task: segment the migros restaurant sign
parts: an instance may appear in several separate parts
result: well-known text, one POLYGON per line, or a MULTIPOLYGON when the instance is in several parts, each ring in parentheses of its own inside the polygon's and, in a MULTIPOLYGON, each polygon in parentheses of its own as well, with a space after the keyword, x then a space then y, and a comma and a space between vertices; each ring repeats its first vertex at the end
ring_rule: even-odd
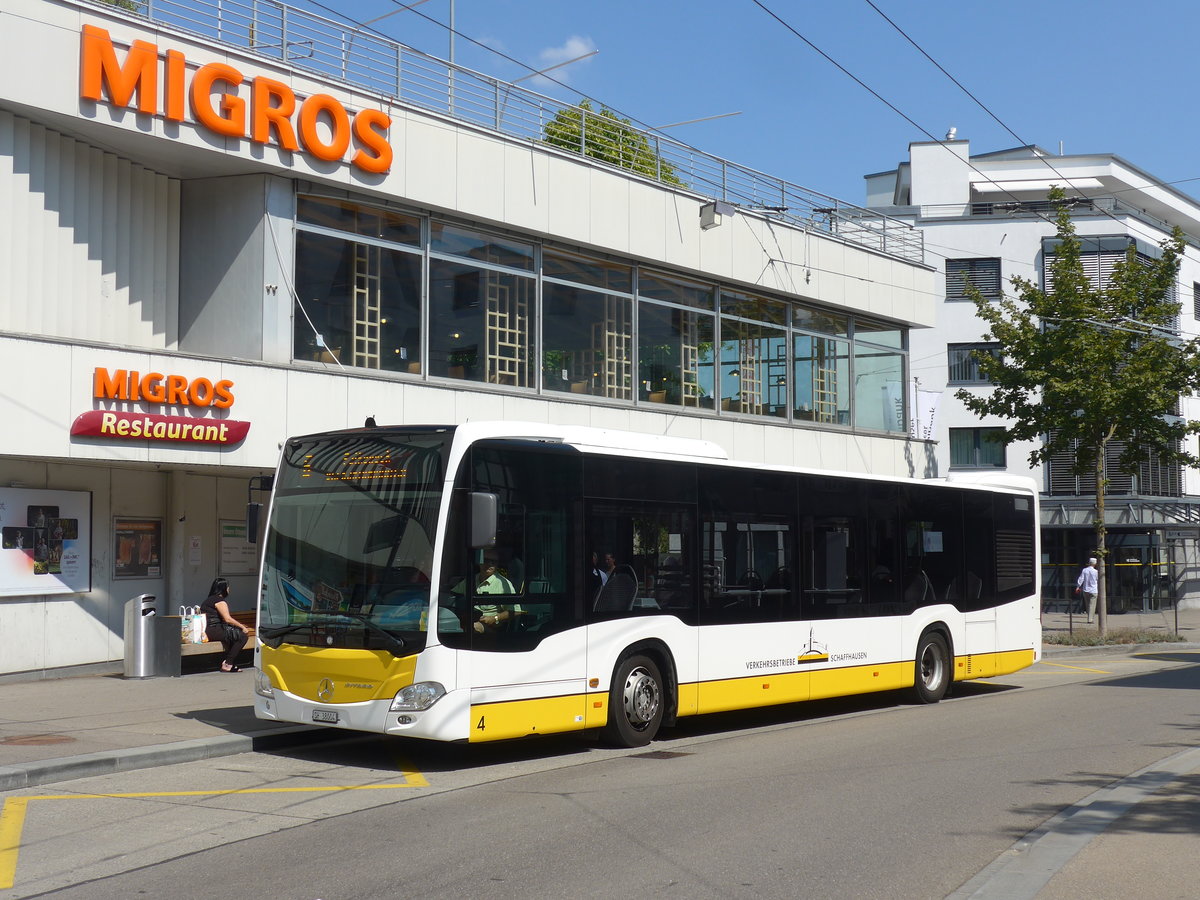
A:
MULTIPOLYGON (((246 437, 251 423, 246 421, 139 413, 101 409, 97 409, 78 415, 71 428, 71 436, 144 441, 148 440, 187 444, 232 445, 239 443, 246 437)), ((173 407, 226 410, 234 405, 233 382, 225 378, 215 382, 203 377, 190 379, 183 375, 118 369, 111 371, 98 366, 93 373, 93 400, 98 401, 117 401, 173 407)))
POLYGON ((317 92, 301 100, 285 83, 260 75, 248 77, 232 65, 216 62, 204 64, 190 72, 184 53, 170 48, 161 54, 157 45, 136 39, 120 59, 107 29, 84 24, 81 35, 80 97, 88 100, 135 108, 139 113, 184 123, 190 110, 192 122, 216 134, 274 146, 293 152, 305 152, 323 161, 341 162, 349 155, 350 165, 370 174, 388 172, 394 155, 387 136, 392 118, 380 109, 364 109, 353 114, 335 97, 317 92))

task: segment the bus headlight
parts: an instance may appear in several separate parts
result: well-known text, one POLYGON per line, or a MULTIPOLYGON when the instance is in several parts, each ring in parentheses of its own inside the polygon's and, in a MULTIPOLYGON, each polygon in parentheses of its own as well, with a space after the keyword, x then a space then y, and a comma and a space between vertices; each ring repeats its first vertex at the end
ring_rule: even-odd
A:
POLYGON ((429 708, 446 693, 445 688, 438 682, 420 682, 404 688, 397 693, 390 705, 389 711, 393 712, 404 711, 421 711, 429 708))
POLYGON ((261 669, 257 671, 255 679, 255 693, 260 696, 268 698, 273 698, 273 687, 271 683, 269 675, 261 669))

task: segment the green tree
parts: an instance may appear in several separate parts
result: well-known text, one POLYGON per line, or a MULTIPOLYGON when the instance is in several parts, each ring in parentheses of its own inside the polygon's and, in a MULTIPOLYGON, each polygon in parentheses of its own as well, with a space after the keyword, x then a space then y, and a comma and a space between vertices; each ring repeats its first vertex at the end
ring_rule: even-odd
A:
POLYGON ((683 186, 684 182, 678 178, 673 167, 659 156, 645 133, 633 127, 629 119, 621 118, 604 106, 596 112, 590 101, 584 100, 579 105, 560 110, 545 126, 545 143, 577 152, 668 184, 683 186))
POLYGON ((1106 285, 1094 286, 1084 271, 1080 244, 1061 188, 1054 188, 1048 196, 1055 207, 1059 245, 1051 266, 1053 289, 1044 291, 1027 279, 1012 278, 1016 296, 988 302, 979 291, 967 286, 980 318, 989 326, 985 339, 999 343, 1000 354, 975 353, 979 368, 993 386, 984 392, 957 391, 958 398, 977 415, 1003 417, 1009 422, 998 437, 1005 445, 1019 440, 1040 442, 1029 458, 1034 465, 1075 447, 1074 474, 1095 477, 1095 543, 1099 566, 1098 627, 1102 638, 1107 632, 1105 579, 1106 535, 1104 516, 1107 487, 1106 450, 1114 441, 1125 443, 1116 467, 1130 474, 1148 457, 1196 466, 1200 459, 1184 449, 1183 438, 1200 431, 1200 423, 1179 418, 1179 398, 1200 388, 1200 340, 1181 341, 1175 330, 1180 305, 1171 298, 1185 241, 1178 227, 1164 242, 1158 260, 1139 259, 1132 245, 1106 285))

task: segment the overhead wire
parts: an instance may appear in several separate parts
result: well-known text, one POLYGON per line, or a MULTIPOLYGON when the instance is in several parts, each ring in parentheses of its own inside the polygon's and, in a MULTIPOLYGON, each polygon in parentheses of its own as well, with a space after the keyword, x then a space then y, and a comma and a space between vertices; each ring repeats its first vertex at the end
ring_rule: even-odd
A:
MULTIPOLYGON (((1019 145, 1026 147, 1036 146, 1018 134, 987 105, 966 87, 899 25, 878 7, 873 0, 863 0, 868 5, 958 88, 1017 141, 1019 145)), ((1144 189, 1134 188, 1106 191, 1096 197, 1087 197, 1083 190, 1071 185, 1071 179, 1052 164, 1049 157, 1035 153, 1033 157, 1087 199, 1093 200, 1099 197, 1144 189)), ((1117 215, 1111 211, 1094 206, 1094 209, 1114 221, 1120 222, 1127 227, 1117 215)), ((1156 186, 1167 187, 1168 183, 1152 178, 1151 183, 1156 186)), ((1200 179, 1200 178, 1181 179, 1178 183, 1200 179)), ((1154 241, 1157 237, 1142 233, 1154 241)), ((1015 195, 1007 194, 1015 200, 1015 195)))

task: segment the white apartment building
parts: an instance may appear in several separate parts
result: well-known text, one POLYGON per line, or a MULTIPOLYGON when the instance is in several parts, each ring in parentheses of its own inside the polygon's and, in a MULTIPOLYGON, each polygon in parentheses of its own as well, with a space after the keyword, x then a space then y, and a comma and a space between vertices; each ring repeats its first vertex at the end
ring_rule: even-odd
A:
POLYGON ((711 440, 737 459, 889 475, 924 475, 931 443, 909 439, 905 404, 909 329, 933 326, 935 283, 912 225, 855 207, 638 129, 599 120, 594 113, 419 53, 358 26, 255 0, 162 0, 108 4, 76 0, 0 0, 0 654, 0 675, 115 663, 123 658, 124 607, 131 598, 151 593, 167 611, 201 602, 213 577, 228 577, 235 611, 254 607, 259 552, 244 530, 253 477, 273 472, 282 440, 291 435, 378 424, 453 424, 482 419, 567 423, 711 440))
MULTIPOLYGON (((917 391, 939 394, 934 431, 937 474, 974 469, 1029 474, 1043 486, 1043 595, 1050 600, 1067 600, 1076 575, 1093 548, 1094 482, 1071 474, 1067 458, 1031 468, 1028 444, 999 445, 983 438, 1003 422, 979 418, 954 397, 957 390, 988 391, 970 356, 971 349, 985 348, 985 327, 962 289, 966 278, 990 296, 1013 295, 1011 280, 1015 275, 1043 285, 1055 245, 1054 211, 1045 198, 1054 184, 1066 188, 1087 266, 1094 279, 1105 279, 1110 264, 1124 257, 1129 246, 1152 259, 1175 225, 1188 237, 1176 287, 1182 308, 1178 329, 1189 336, 1200 332, 1200 203, 1111 154, 1057 156, 1035 146, 972 155, 969 140, 911 143, 908 159, 889 171, 866 176, 867 207, 911 222, 923 233, 927 262, 937 270, 935 327, 911 332, 910 367, 917 391)), ((1116 610, 1164 608, 1176 600, 1183 604, 1200 603, 1200 578, 1196 566, 1196 541, 1200 515, 1200 472, 1147 459, 1135 476, 1113 473, 1107 504, 1110 609, 1116 610)), ((1200 399, 1183 397, 1181 415, 1200 419, 1200 399)))

